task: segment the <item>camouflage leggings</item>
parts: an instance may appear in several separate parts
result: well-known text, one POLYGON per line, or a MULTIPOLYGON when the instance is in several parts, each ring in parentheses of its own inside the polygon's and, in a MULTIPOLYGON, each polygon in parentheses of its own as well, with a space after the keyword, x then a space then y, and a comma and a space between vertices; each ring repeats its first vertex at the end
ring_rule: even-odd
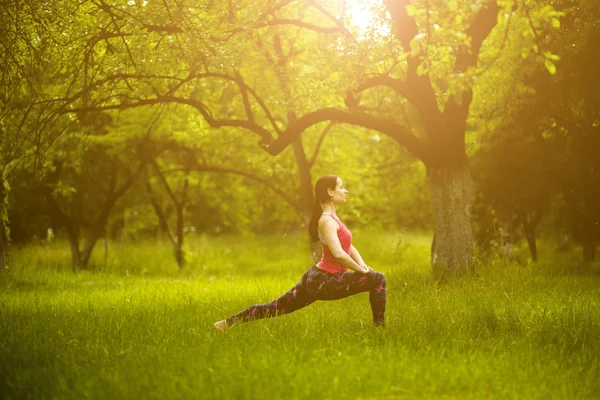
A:
POLYGON ((362 292, 370 292, 369 298, 375 325, 384 325, 384 316, 386 305, 386 281, 384 275, 378 272, 372 271, 366 274, 362 274, 355 272, 347 272, 339 274, 331 274, 316 267, 312 267, 304 273, 300 281, 290 290, 271 303, 253 305, 226 319, 230 325, 239 322, 246 322, 256 319, 273 317, 293 312, 310 304, 317 300, 335 300, 347 297, 362 292))

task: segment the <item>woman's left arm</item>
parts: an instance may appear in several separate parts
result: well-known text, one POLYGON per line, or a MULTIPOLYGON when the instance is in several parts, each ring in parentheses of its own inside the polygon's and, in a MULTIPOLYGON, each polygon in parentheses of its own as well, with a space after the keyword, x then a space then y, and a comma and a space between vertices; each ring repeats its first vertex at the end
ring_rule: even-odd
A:
POLYGON ((357 249, 352 245, 351 244, 350 250, 350 254, 349 254, 354 261, 359 265, 368 267, 365 263, 357 249))

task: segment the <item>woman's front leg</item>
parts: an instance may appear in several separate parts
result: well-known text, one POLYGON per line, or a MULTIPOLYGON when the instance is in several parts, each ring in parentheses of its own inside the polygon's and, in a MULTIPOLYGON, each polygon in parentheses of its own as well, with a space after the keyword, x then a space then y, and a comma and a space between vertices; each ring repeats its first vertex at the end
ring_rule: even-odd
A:
POLYGON ((333 275, 322 285, 318 294, 319 300, 335 300, 347 297, 363 292, 369 292, 369 297, 374 321, 376 325, 383 325, 386 303, 387 283, 385 278, 382 273, 370 270, 367 274, 362 274, 355 272, 346 272, 337 276, 333 275))

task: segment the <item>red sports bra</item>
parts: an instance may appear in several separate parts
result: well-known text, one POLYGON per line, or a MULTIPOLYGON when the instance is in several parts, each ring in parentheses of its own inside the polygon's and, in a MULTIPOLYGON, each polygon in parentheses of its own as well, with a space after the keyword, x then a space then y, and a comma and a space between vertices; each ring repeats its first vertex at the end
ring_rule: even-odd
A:
MULTIPOLYGON (((325 271, 335 274, 346 272, 347 268, 337 261, 326 244, 320 230, 318 233, 322 246, 322 258, 316 266, 325 271)), ((335 216, 329 213, 323 213, 323 215, 329 215, 340 225, 337 233, 342 249, 349 255, 352 241, 352 234, 344 224, 335 216)))

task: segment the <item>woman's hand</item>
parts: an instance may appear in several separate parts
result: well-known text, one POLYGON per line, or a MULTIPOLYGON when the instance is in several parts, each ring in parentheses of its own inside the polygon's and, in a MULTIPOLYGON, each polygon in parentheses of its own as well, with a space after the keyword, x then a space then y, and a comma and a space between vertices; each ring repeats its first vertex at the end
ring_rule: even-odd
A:
POLYGON ((374 271, 374 270, 365 264, 362 264, 361 267, 363 270, 366 270, 366 273, 373 271, 374 271))

